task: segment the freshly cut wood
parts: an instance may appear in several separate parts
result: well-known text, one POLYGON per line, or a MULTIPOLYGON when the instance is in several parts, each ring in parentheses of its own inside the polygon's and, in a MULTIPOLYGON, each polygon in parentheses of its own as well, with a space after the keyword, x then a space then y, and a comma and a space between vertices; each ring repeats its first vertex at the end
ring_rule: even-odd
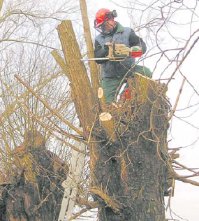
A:
POLYGON ((99 87, 98 90, 98 98, 100 102, 100 106, 102 111, 105 112, 106 110, 106 100, 104 95, 104 91, 102 87, 99 87))
POLYGON ((100 99, 104 98, 104 92, 102 87, 99 87, 98 90, 98 98, 100 99))
POLYGON ((111 141, 115 141, 116 139, 115 126, 113 118, 111 114, 107 112, 104 112, 100 114, 99 117, 101 124, 105 131, 106 131, 107 135, 111 140, 111 141))

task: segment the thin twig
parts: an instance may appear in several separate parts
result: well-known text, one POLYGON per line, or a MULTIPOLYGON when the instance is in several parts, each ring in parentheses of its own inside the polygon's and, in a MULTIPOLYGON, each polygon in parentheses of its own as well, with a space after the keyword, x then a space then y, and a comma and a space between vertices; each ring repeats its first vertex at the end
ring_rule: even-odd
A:
POLYGON ((61 120, 68 126, 72 129, 77 133, 80 135, 83 135, 82 131, 81 131, 76 127, 68 121, 61 116, 57 111, 50 107, 50 105, 43 99, 37 94, 35 92, 27 83, 28 82, 23 81, 18 75, 15 75, 15 77, 23 86, 27 88, 27 90, 31 92, 46 108, 61 120))
POLYGON ((180 97, 184 86, 185 82, 186 79, 184 77, 181 85, 181 86, 179 90, 178 96, 177 96, 175 104, 173 110, 171 110, 170 115, 168 117, 168 121, 172 118, 176 110, 180 97))

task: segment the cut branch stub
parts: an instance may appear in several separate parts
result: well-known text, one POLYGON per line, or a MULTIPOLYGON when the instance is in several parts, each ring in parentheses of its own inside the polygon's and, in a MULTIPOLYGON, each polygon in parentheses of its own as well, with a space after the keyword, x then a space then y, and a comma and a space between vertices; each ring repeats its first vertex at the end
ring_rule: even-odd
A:
POLYGON ((100 106, 102 111, 105 112, 106 110, 106 100, 104 94, 103 88, 101 87, 99 87, 98 90, 98 98, 100 102, 100 106))
POLYGON ((107 135, 111 140, 112 141, 114 142, 116 139, 115 126, 113 118, 111 114, 107 112, 104 112, 99 115, 99 119, 100 121, 102 126, 106 132, 107 135))

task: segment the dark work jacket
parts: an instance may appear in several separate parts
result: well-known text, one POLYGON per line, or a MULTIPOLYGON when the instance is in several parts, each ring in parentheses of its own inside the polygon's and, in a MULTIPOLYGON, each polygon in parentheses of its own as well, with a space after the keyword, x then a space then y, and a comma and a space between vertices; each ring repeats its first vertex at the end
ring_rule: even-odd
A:
MULTIPOLYGON (((95 48, 94 53, 96 58, 106 57, 108 55, 108 51, 104 47, 105 43, 110 42, 118 43, 120 44, 124 44, 129 47, 135 46, 139 46, 143 49, 142 50, 144 54, 146 51, 146 45, 142 39, 136 35, 134 31, 130 28, 126 27, 124 27, 120 24, 117 21, 117 24, 114 33, 107 35, 99 34, 95 39, 95 48)), ((124 77, 127 73, 127 71, 129 75, 133 72, 133 68, 135 61, 135 59, 131 57, 126 57, 124 60, 120 61, 105 61, 101 60, 95 61, 99 64, 101 64, 101 72, 102 78, 120 78, 124 77)))

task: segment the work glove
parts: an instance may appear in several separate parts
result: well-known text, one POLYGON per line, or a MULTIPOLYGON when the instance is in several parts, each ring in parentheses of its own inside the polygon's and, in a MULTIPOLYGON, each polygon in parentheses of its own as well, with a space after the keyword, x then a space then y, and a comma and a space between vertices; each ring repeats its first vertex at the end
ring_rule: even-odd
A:
POLYGON ((135 46, 131 47, 131 53, 130 51, 131 56, 135 58, 140 57, 142 56, 143 52, 142 53, 142 48, 139 46, 135 46))

